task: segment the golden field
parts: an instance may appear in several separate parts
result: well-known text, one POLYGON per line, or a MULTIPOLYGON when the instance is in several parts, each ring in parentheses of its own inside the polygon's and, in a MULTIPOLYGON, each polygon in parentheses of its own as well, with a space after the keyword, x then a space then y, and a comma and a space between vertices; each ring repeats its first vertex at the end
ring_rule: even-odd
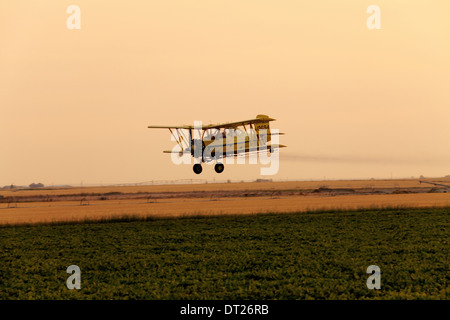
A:
POLYGON ((156 202, 149 202, 130 200, 90 201, 89 205, 80 205, 78 201, 66 201, 55 203, 32 203, 20 205, 16 208, 3 208, 0 212, 0 224, 31 223, 65 221, 76 221, 88 219, 105 219, 130 215, 139 216, 171 217, 195 215, 240 214, 279 212, 297 212, 326 209, 350 209, 394 207, 443 207, 450 206, 450 195, 441 193, 439 194, 406 194, 384 195, 347 195, 327 197, 323 196, 318 197, 293 196, 278 198, 257 197, 249 198, 229 198, 205 200, 191 199, 176 200, 170 199, 163 199, 156 202))
MULTIPOLYGON (((65 188, 61 189, 9 190, 1 190, 0 194, 3 198, 3 203, 0 203, 0 224, 29 223, 105 219, 124 216, 147 216, 170 217, 197 215, 240 214, 275 212, 301 212, 310 210, 375 208, 392 207, 441 207, 450 206, 450 194, 441 192, 431 193, 433 185, 421 184, 416 179, 405 179, 403 180, 366 180, 271 182, 172 185, 65 188), (340 190, 347 191, 343 194, 340 190)), ((433 180, 448 184, 448 179, 441 178, 433 180)))

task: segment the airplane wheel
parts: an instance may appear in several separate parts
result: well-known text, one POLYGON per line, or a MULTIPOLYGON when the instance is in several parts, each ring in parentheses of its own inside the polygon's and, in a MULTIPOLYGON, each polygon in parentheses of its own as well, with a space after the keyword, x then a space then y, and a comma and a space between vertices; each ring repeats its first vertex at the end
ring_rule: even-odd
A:
POLYGON ((193 169, 193 170, 196 174, 200 174, 202 172, 202 168, 201 164, 194 164, 193 169))
POLYGON ((224 169, 224 165, 221 163, 217 163, 215 166, 215 171, 218 173, 222 173, 224 169))

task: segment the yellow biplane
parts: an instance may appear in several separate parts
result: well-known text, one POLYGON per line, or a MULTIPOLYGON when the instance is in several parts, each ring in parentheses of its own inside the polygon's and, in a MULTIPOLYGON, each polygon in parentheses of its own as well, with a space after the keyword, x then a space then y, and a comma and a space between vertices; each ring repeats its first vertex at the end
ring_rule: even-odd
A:
POLYGON ((180 150, 167 150, 162 152, 167 153, 177 153, 180 157, 186 154, 190 154, 196 161, 193 167, 193 171, 197 174, 202 173, 202 167, 201 163, 206 162, 216 161, 215 170, 218 174, 224 171, 223 158, 237 156, 261 152, 273 152, 278 149, 287 146, 276 144, 271 144, 272 136, 283 134, 276 132, 271 132, 269 122, 276 120, 264 115, 257 115, 255 119, 219 124, 212 124, 203 126, 200 122, 194 123, 194 126, 189 125, 177 126, 169 126, 151 125, 147 128, 168 129, 179 146, 180 150))

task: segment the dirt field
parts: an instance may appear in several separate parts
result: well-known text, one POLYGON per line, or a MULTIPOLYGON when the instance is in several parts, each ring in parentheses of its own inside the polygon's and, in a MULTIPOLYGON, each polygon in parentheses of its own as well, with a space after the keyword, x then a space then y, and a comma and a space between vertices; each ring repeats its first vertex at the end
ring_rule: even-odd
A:
MULTIPOLYGON (((444 193, 445 188, 424 184, 420 184, 418 180, 374 180, 328 181, 270 182, 148 186, 104 187, 21 190, 0 190, 0 224, 70 221, 118 217, 127 215, 146 216, 170 216, 230 214, 238 214, 304 211, 318 209, 342 209, 373 208, 393 206, 414 207, 439 207, 450 206, 450 193, 444 193)), ((440 178, 432 181, 449 184, 450 179, 440 178)))
MULTIPOLYGON (((60 195, 90 193, 108 193, 112 192, 133 193, 178 192, 219 191, 272 190, 301 190, 314 189, 322 187, 335 188, 384 188, 388 189, 397 188, 419 188, 428 190, 434 186, 427 184, 421 184, 418 179, 388 179, 384 180, 344 180, 322 181, 300 181, 278 182, 260 182, 238 183, 221 183, 199 184, 146 185, 144 186, 111 186, 59 188, 27 189, 12 190, 8 189, 0 189, 0 195, 5 197, 10 196, 37 195, 60 195)), ((442 183, 450 185, 450 178, 437 178, 435 179, 427 179, 427 181, 432 182, 442 183)))

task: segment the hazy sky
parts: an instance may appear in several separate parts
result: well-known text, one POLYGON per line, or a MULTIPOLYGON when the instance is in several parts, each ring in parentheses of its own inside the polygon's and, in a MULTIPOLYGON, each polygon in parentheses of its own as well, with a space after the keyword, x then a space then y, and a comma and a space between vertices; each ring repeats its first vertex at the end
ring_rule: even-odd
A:
POLYGON ((37 181, 46 184, 107 184, 179 179, 242 180, 261 178, 284 179, 334 179, 439 176, 450 174, 450 0, 384 0, 310 1, 226 0, 167 1, 1 0, 0 5, 0 127, 1 136, 0 185, 26 185, 37 181), (195 120, 211 123, 253 118, 258 114, 266 114, 278 120, 271 125, 285 133, 280 142, 289 147, 281 150, 279 174, 271 177, 260 176, 260 165, 226 165, 223 174, 216 174, 212 166, 205 165, 200 177, 194 174, 190 165, 175 165, 162 150, 173 149, 168 130, 147 130, 149 124, 193 124, 195 120), (81 9, 81 29, 70 30, 65 23, 71 15, 65 11, 73 3, 81 9), (381 29, 368 29, 366 22, 371 15, 365 11, 372 4, 380 7, 381 29))

